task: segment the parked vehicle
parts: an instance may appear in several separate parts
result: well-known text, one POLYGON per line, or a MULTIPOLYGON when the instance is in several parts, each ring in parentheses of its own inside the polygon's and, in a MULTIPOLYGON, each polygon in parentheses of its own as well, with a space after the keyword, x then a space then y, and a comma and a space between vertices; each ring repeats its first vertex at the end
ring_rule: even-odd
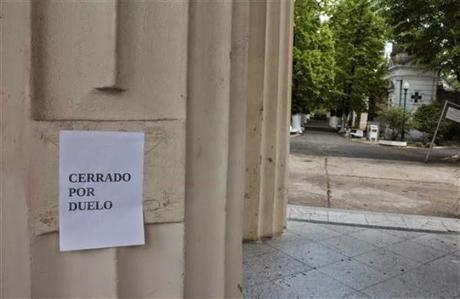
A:
POLYGON ((378 141, 379 131, 379 129, 377 125, 369 125, 367 131, 367 138, 371 141, 378 141))
POLYGON ((362 130, 356 129, 352 129, 350 132, 351 137, 355 137, 360 138, 364 137, 364 132, 362 130))
POLYGON ((303 131, 302 127, 297 129, 296 129, 291 126, 290 127, 290 134, 302 134, 303 132, 303 131))

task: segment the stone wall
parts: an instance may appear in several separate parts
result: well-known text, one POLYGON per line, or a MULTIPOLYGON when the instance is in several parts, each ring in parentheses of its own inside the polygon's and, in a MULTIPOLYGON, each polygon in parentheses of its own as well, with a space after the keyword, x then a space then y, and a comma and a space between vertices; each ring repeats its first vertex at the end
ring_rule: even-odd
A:
POLYGON ((236 297, 240 295, 241 273, 241 238, 254 239, 283 232, 285 221, 292 30, 292 4, 290 0, 268 1, 123 1, 111 0, 94 2, 28 1, 2 0, 1 13, 2 51, 1 146, 1 297, 236 297), (68 252, 58 252, 58 134, 61 129, 145 131, 144 206, 146 245, 142 246, 68 252))

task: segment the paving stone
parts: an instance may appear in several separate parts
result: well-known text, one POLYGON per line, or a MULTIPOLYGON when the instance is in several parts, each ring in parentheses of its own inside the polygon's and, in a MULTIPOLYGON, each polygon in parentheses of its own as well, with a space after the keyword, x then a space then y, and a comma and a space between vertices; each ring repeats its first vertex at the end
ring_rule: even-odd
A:
POLYGON ((437 236, 441 237, 441 235, 443 239, 446 239, 452 242, 456 243, 460 243, 460 234, 458 233, 449 233, 445 234, 438 234, 437 236))
POLYGON ((254 285, 246 288, 245 286, 243 289, 243 298, 261 298, 259 299, 272 298, 274 299, 279 298, 298 298, 295 293, 291 293, 290 290, 282 288, 281 286, 270 281, 263 283, 254 285))
POLYGON ((342 234, 326 228, 328 225, 319 224, 313 223, 306 223, 303 225, 299 225, 292 228, 289 231, 302 237, 315 241, 328 239, 340 236, 342 234))
POLYGON ((288 206, 289 219, 291 219, 307 221, 313 220, 314 221, 328 221, 328 211, 326 210, 321 210, 313 209, 313 210, 306 207, 294 207, 291 205, 288 206))
POLYGON ((349 236, 357 238, 374 245, 378 247, 384 247, 402 241, 403 239, 385 232, 381 230, 375 229, 367 229, 352 234, 349 236))
POLYGON ((411 217, 406 217, 405 221, 409 227, 418 229, 438 231, 447 231, 447 229, 443 224, 442 218, 435 217, 421 216, 415 216, 411 217))
POLYGON ((343 298, 346 299, 358 299, 371 298, 368 295, 362 292, 356 291, 353 292, 344 296, 343 298))
POLYGON ((277 251, 278 250, 264 243, 260 242, 249 242, 243 244, 243 263, 244 263, 249 259, 253 257, 262 255, 264 254, 273 253, 277 251))
POLYGON ((415 287, 404 281, 400 280, 396 278, 394 278, 370 287, 361 291, 366 294, 372 298, 428 298, 432 298, 436 297, 428 292, 419 288, 415 287))
POLYGON ((343 235, 351 234, 356 232, 361 231, 366 229, 367 228, 358 226, 342 225, 336 225, 330 224, 323 226, 326 228, 334 231, 339 233, 343 235))
POLYGON ((460 220, 458 219, 454 219, 456 220, 448 221, 443 220, 443 226, 446 227, 447 230, 453 232, 460 232, 460 220))
POLYGON ((358 291, 375 284, 383 281, 390 278, 390 275, 385 275, 375 270, 364 264, 358 262, 350 258, 318 269, 322 273, 326 274, 358 291))
POLYGON ((288 230, 296 226, 303 225, 305 224, 305 221, 287 221, 287 230, 288 230))
POLYGON ((295 294, 300 298, 341 298, 353 292, 354 290, 328 276, 315 270, 304 273, 298 273, 276 281, 276 283, 280 285, 284 288, 295 294))
POLYGON ((404 218, 399 215, 391 215, 385 214, 381 213, 383 214, 369 214, 365 215, 368 224, 370 225, 386 227, 404 228, 408 227, 407 226, 403 219, 404 218))
POLYGON ((321 241, 320 243, 330 248, 335 250, 344 255, 351 257, 359 255, 369 251, 375 250, 377 248, 371 244, 357 239, 349 236, 343 236, 335 238, 321 241))
POLYGON ((350 226, 307 223, 293 223, 289 221, 288 228, 293 230, 278 238, 262 242, 247 243, 243 245, 244 274, 243 293, 244 298, 365 298, 369 296, 375 298, 428 298, 439 297, 460 299, 460 250, 456 247, 460 239, 460 235, 450 234, 430 234, 417 232, 380 229, 368 229, 350 226), (386 245, 395 241, 395 237, 400 243, 386 245), (349 255, 346 259, 341 255, 349 255), (335 262, 338 257, 341 261, 335 262), (318 267, 315 271, 312 266, 318 267), (320 236, 323 232, 326 236, 320 236))
POLYGON ((454 272, 459 278, 460 276, 460 256, 459 256, 455 254, 449 254, 447 255, 442 257, 438 259, 433 261, 430 263, 431 267, 436 267, 439 269, 450 268, 453 274, 454 272))
POLYGON ((460 251, 458 251, 451 254, 452 255, 453 255, 457 257, 459 260, 460 258, 460 251))
POLYGON ((280 249, 287 248, 304 244, 311 242, 311 240, 293 233, 294 232, 288 231, 281 235, 281 236, 266 240, 264 243, 274 248, 280 249))
POLYGON ((408 240, 416 238, 427 234, 428 233, 412 231, 404 230, 384 229, 381 230, 383 231, 399 238, 404 240, 408 240))
POLYGON ((431 293, 444 298, 451 298, 460 295, 460 268, 458 267, 458 263, 453 263, 450 259, 454 255, 449 255, 451 256, 442 258, 421 266, 399 277, 401 280, 427 292, 431 293))
POLYGON ((387 249, 392 251, 398 254, 409 258, 413 260, 421 263, 425 263, 445 255, 445 252, 417 243, 412 240, 407 240, 387 247, 387 249))
POLYGON ((408 258, 398 255, 387 249, 382 248, 377 250, 373 251, 354 257, 354 259, 369 266, 374 269, 386 275, 392 276, 396 276, 401 275, 420 265, 419 263, 412 260, 408 258))
POLYGON ((347 257, 318 243, 311 242, 306 244, 283 249, 282 251, 295 258, 300 260, 310 266, 316 268, 336 262, 345 259, 347 257))
POLYGON ((429 234, 413 239, 414 242, 427 246, 431 247, 435 249, 443 251, 447 253, 456 252, 454 251, 460 250, 460 240, 456 240, 452 237, 448 235, 444 234, 429 234))
POLYGON ((329 217, 328 215, 329 222, 335 223, 356 224, 362 225, 366 225, 368 224, 366 218, 363 214, 359 213, 335 212, 329 212, 329 217))
POLYGON ((313 269, 312 268, 292 258, 281 252, 276 252, 272 254, 266 254, 254 257, 250 259, 245 263, 243 265, 243 277, 245 286, 249 286, 287 276, 291 274, 307 271, 313 269))

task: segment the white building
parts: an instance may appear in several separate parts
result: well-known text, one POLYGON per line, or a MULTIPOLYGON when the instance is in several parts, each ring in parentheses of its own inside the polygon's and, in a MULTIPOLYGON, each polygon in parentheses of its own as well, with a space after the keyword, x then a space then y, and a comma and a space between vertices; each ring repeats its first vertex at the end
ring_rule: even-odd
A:
POLYGON ((415 65, 411 63, 411 57, 404 53, 397 53, 397 48, 395 47, 391 55, 391 60, 389 69, 389 73, 387 77, 389 81, 388 100, 388 105, 393 106, 404 107, 404 96, 405 92, 404 87, 404 82, 409 83, 409 88, 407 89, 406 102, 406 111, 414 112, 417 108, 423 104, 428 104, 436 100, 436 90, 438 82, 438 74, 436 70, 427 70, 415 65))

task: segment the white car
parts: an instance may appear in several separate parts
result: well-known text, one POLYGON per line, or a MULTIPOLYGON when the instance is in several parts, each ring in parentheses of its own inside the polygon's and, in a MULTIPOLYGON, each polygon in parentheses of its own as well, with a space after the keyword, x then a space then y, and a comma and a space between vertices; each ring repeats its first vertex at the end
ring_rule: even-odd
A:
POLYGON ((302 128, 298 129, 294 129, 291 125, 290 127, 290 134, 302 134, 303 131, 302 128))
POLYGON ((350 135, 353 137, 361 138, 364 137, 364 132, 361 130, 352 129, 350 132, 350 135))

